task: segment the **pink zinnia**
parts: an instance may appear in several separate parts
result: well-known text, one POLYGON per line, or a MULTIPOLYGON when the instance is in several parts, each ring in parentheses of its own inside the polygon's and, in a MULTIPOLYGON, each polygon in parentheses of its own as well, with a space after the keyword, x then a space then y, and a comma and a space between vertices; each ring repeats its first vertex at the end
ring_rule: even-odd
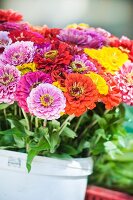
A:
POLYGON ((129 62, 128 62, 124 65, 123 65, 115 77, 118 83, 119 88, 121 92, 122 97, 122 101, 127 104, 133 106, 133 63, 129 62))
POLYGON ((43 84, 39 84, 36 88, 32 89, 32 90, 29 97, 27 98, 27 102, 30 113, 31 113, 38 117, 39 118, 50 120, 56 119, 60 118, 62 112, 64 112, 64 109, 66 105, 66 100, 61 90, 56 87, 52 85, 47 83, 45 84, 41 83, 43 84))
POLYGON ((25 112, 29 112, 29 109, 28 109, 26 100, 30 93, 33 87, 34 89, 38 84, 43 83, 52 83, 52 81, 50 75, 45 73, 41 71, 37 71, 35 72, 31 72, 27 73, 23 76, 21 78, 18 84, 16 95, 16 99, 18 102, 19 106, 25 110, 25 112))
POLYGON ((17 69, 13 66, 9 65, 5 66, 1 65, 0 68, 0 103, 6 103, 10 104, 14 103, 15 99, 15 95, 18 82, 20 78, 20 73, 18 69, 17 69))
POLYGON ((34 43, 29 41, 23 41, 19 42, 20 41, 13 43, 7 47, 5 49, 3 53, 0 58, 1 60, 4 64, 8 64, 16 66, 24 64, 24 63, 28 63, 33 61, 33 59, 35 51, 34 43))

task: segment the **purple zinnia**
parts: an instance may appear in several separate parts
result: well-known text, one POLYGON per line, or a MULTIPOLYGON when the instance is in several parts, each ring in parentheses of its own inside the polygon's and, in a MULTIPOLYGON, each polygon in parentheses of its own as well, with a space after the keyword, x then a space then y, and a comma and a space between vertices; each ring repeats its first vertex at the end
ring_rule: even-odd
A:
POLYGON ((90 71, 98 72, 97 71, 97 69, 95 65, 89 60, 85 54, 80 54, 82 55, 75 55, 72 62, 69 67, 69 70, 68 70, 71 74, 71 72, 86 73, 90 71))
POLYGON ((16 69, 16 67, 10 65, 6 65, 6 66, 1 65, 0 68, 0 103, 6 103, 10 104, 14 103, 15 99, 15 96, 17 85, 19 81, 20 77, 20 73, 18 69, 16 69))
POLYGON ((51 50, 51 44, 49 43, 45 43, 41 44, 37 44, 35 45, 36 49, 36 53, 35 51, 36 54, 41 54, 39 55, 44 56, 45 53, 51 50))
POLYGON ((37 71, 35 72, 29 72, 27 73, 23 76, 21 78, 18 84, 16 95, 16 99, 18 102, 19 106, 25 110, 25 112, 29 112, 27 105, 27 104, 26 100, 30 93, 33 87, 34 89, 38 84, 43 83, 52 83, 52 81, 50 75, 45 73, 41 71, 37 71))
POLYGON ((3 53, 0 58, 1 60, 4 64, 8 64, 16 66, 24 64, 24 63, 28 63, 33 61, 33 59, 35 51, 34 43, 29 41, 20 41, 22 42, 16 41, 18 42, 13 43, 7 47, 5 49, 3 53))
POLYGON ((82 30, 70 28, 69 29, 65 29, 61 30, 58 36, 57 37, 62 41, 70 43, 77 45, 79 45, 81 47, 96 48, 94 49, 101 48, 104 44, 105 46, 106 40, 106 38, 101 34, 95 30, 90 28, 88 29, 80 29, 82 30))
POLYGON ((39 84, 36 88, 32 89, 32 90, 28 98, 27 97, 27 102, 30 113, 31 113, 38 117, 39 118, 50 120, 56 119, 60 118, 62 112, 64 112, 64 109, 66 105, 66 100, 64 96, 62 91, 56 87, 50 84, 46 83, 47 84, 39 84))

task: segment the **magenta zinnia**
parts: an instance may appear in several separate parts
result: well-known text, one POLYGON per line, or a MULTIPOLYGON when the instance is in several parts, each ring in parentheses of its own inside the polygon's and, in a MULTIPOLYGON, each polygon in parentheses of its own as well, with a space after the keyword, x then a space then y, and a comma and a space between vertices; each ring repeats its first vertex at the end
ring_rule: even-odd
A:
POLYGON ((23 41, 19 42, 20 41, 16 42, 7 47, 0 58, 3 63, 12 65, 16 66, 21 65, 25 63, 28 63, 33 61, 33 59, 35 51, 34 43, 29 41, 23 41))
POLYGON ((0 68, 0 103, 6 103, 10 104, 14 103, 15 99, 15 94, 18 82, 20 78, 20 72, 13 66, 9 65, 5 66, 1 65, 0 68))
POLYGON ((23 108, 26 111, 24 112, 28 112, 29 110, 27 106, 27 104, 26 100, 30 93, 33 87, 34 89, 38 84, 43 83, 52 83, 50 75, 40 71, 35 71, 37 72, 30 72, 21 77, 21 78, 18 84, 16 95, 16 99, 18 102, 19 106, 23 108))
POLYGON ((50 120, 56 119, 60 118, 62 112, 64 112, 64 109, 66 105, 66 100, 61 90, 54 86, 50 84, 46 83, 41 83, 43 84, 39 84, 36 88, 32 89, 32 90, 28 98, 27 97, 27 102, 30 113, 31 113, 38 117, 39 118, 50 120))

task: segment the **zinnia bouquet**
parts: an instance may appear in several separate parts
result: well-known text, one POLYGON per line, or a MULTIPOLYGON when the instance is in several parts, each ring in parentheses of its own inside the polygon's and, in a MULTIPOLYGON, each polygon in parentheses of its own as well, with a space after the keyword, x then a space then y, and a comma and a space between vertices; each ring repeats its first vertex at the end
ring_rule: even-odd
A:
POLYGON ((119 39, 103 29, 90 27, 85 24, 72 24, 63 29, 33 26, 26 22, 23 22, 21 15, 11 10, 6 11, 0 10, 0 107, 0 149, 6 149, 28 153, 27 166, 29 170, 33 158, 37 155, 65 158, 76 157, 85 157, 91 155, 99 155, 105 151, 110 142, 116 140, 119 136, 125 134, 121 125, 124 119, 124 109, 121 103, 125 103, 132 106, 133 104, 133 41, 124 36, 119 39))

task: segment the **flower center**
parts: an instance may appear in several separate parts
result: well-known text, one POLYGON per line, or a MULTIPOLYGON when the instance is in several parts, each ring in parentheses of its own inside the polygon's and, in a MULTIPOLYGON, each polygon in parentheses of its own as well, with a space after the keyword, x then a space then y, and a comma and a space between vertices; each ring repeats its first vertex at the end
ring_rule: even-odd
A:
POLYGON ((41 104, 45 107, 46 107, 50 106, 53 102, 54 98, 53 100, 53 97, 48 94, 46 94, 40 97, 41 104))
POLYGON ((0 78, 0 83, 3 85, 7 85, 14 80, 14 77, 11 75, 5 74, 4 76, 0 78))
POLYGON ((15 53, 14 53, 12 57, 13 60, 16 61, 22 57, 23 53, 22 52, 18 53, 19 52, 15 53))
POLYGON ((126 75, 127 80, 129 84, 133 85, 133 72, 129 73, 126 75))
POLYGON ((79 98, 82 93, 83 95, 84 90, 81 86, 80 88, 76 83, 72 86, 71 91, 71 95, 78 98, 78 96, 79 98))
POLYGON ((58 51, 56 50, 52 50, 47 52, 44 54, 44 56, 46 59, 49 58, 53 60, 54 60, 58 53, 58 51))
POLYGON ((75 61, 71 63, 71 67, 73 71, 73 72, 77 72, 80 73, 85 71, 86 69, 87 71, 87 68, 85 64, 83 62, 79 61, 75 61))

